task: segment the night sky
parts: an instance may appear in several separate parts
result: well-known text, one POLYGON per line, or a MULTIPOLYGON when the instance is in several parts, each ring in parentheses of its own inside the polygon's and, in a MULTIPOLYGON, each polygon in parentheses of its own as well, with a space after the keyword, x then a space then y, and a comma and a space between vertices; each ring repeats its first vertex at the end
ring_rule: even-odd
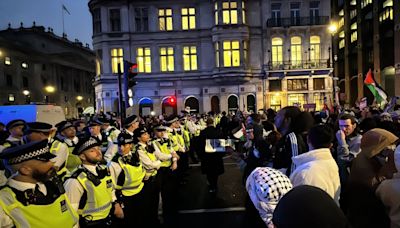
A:
POLYGON ((71 14, 71 15, 64 11, 64 18, 65 32, 67 35, 69 40, 73 41, 78 38, 83 44, 88 43, 92 48, 92 19, 87 4, 89 0, 0 0, 0 30, 4 30, 8 27, 8 23, 11 23, 11 27, 16 28, 20 27, 20 22, 23 22, 24 27, 31 27, 34 20, 38 26, 52 27, 56 35, 61 36, 62 34, 62 5, 63 3, 71 14))

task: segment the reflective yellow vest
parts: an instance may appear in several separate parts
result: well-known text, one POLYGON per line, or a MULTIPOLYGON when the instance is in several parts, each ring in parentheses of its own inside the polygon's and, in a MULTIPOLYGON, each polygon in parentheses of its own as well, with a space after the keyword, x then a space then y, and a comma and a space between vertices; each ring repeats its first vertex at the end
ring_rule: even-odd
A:
MULTIPOLYGON (((151 161, 156 161, 158 160, 154 153, 150 153, 146 150, 147 149, 139 144, 139 146, 141 149, 141 150, 145 151, 147 156, 149 157, 151 161)), ((157 174, 157 170, 155 169, 150 171, 150 173, 146 168, 146 176, 155 176, 157 174)))
POLYGON ((179 145, 181 145, 184 149, 185 147, 185 142, 183 134, 184 134, 181 130, 181 134, 177 133, 176 134, 178 141, 179 145))
POLYGON ((96 187, 91 180, 89 180, 85 171, 81 171, 81 172, 76 178, 80 183, 85 190, 87 195, 87 199, 83 208, 79 208, 78 213, 80 216, 90 218, 91 221, 95 221, 99 220, 104 219, 108 216, 112 207, 112 197, 113 183, 110 175, 106 175, 102 180, 101 178, 101 183, 96 187))
MULTIPOLYGON (((156 139, 157 140, 153 140, 155 146, 158 147, 161 152, 165 154, 170 155, 171 153, 170 149, 168 147, 168 143, 164 143, 162 144, 156 139)), ((170 167, 172 163, 171 160, 166 160, 168 161, 162 161, 161 163, 161 167, 170 167)))
MULTIPOLYGON (((51 144, 50 151, 51 153, 55 155, 57 155, 57 154, 59 151, 63 142, 58 141, 60 140, 56 140, 51 144)), ((68 159, 61 165, 61 166, 57 172, 58 175, 63 177, 64 176, 66 175, 68 171, 66 167, 68 159)))
POLYGON ((140 192, 144 186, 143 179, 146 173, 146 172, 143 168, 141 162, 139 166, 134 166, 127 164, 123 161, 122 157, 118 157, 118 162, 122 169, 122 173, 123 171, 125 175, 125 179, 124 182, 122 186, 118 185, 116 185, 116 189, 121 190, 122 190, 122 194, 125 196, 132 196, 140 192))
POLYGON ((68 147, 69 154, 68 155, 66 165, 65 165, 68 171, 72 172, 74 170, 80 165, 82 164, 82 162, 80 158, 76 155, 72 154, 72 150, 73 151, 75 147, 71 146, 73 147, 68 147))
POLYGON ((184 144, 187 150, 190 146, 190 134, 188 130, 186 129, 188 128, 183 128, 185 129, 182 129, 183 134, 184 144))
POLYGON ((4 187, 0 192, 0 206, 5 212, 13 221, 15 227, 20 228, 47 228, 52 227, 59 228, 63 227, 68 228, 74 227, 73 226, 78 223, 78 216, 71 206, 69 201, 65 194, 61 194, 53 203, 46 205, 40 205, 30 204, 26 206, 17 200, 16 195, 10 187, 4 187))
POLYGON ((168 138, 171 140, 172 148, 175 152, 179 151, 179 146, 178 137, 177 135, 179 134, 175 134, 175 135, 171 132, 168 133, 168 138))

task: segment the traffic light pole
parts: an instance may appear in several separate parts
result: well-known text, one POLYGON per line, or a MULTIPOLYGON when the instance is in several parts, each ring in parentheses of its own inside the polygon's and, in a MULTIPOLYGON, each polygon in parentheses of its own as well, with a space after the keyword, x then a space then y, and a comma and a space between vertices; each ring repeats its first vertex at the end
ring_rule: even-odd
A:
POLYGON ((121 80, 122 74, 121 69, 121 65, 122 64, 118 63, 118 77, 119 97, 119 107, 121 123, 122 124, 125 117, 125 105, 123 101, 123 97, 122 92, 123 94, 122 87, 122 78, 121 80))

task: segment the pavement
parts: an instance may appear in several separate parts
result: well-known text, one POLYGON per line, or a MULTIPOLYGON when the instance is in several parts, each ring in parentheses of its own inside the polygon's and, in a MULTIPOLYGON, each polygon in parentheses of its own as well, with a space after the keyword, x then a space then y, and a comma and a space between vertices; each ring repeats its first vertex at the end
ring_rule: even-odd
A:
POLYGON ((219 177, 218 184, 219 190, 215 193, 209 193, 205 175, 201 174, 201 169, 199 164, 192 164, 188 172, 187 184, 181 186, 179 192, 179 210, 178 223, 177 227, 202 228, 212 228, 216 227, 221 228, 227 227, 232 228, 239 228, 248 227, 248 223, 246 223, 246 215, 245 202, 247 194, 242 183, 242 174, 237 164, 227 156, 224 160, 225 173, 219 177))

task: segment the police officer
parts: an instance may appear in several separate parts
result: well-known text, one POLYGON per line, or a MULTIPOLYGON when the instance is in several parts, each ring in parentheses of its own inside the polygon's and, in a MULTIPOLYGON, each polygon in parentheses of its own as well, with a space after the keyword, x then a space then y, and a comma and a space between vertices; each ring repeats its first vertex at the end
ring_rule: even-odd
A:
POLYGON ((111 226, 111 218, 110 213, 112 213, 119 218, 123 218, 123 211, 120 204, 116 200, 114 187, 110 171, 106 165, 99 165, 103 160, 98 141, 94 137, 91 137, 80 140, 73 151, 73 154, 78 155, 82 162, 82 163, 71 175, 71 177, 66 180, 64 184, 67 196, 70 200, 72 208, 77 211, 80 217, 79 219, 80 227, 107 227, 111 226))
POLYGON ((30 142, 35 141, 39 141, 47 139, 49 143, 50 148, 50 152, 56 156, 52 161, 55 162, 54 166, 60 178, 62 178, 66 175, 68 171, 66 168, 66 163, 68 155, 68 149, 67 145, 62 142, 51 137, 53 133, 54 129, 52 125, 42 122, 31 122, 26 124, 26 128, 25 135, 27 141, 30 142))
POLYGON ((119 134, 117 139, 119 148, 118 153, 114 156, 113 161, 119 165, 115 166, 115 176, 113 177, 116 184, 116 194, 118 201, 123 203, 125 219, 124 224, 126 226, 132 226, 141 227, 146 225, 146 216, 149 216, 144 211, 146 203, 144 199, 143 191, 142 190, 144 185, 143 180, 145 176, 146 172, 143 168, 138 154, 132 151, 133 139, 130 134, 123 132, 119 134))
MULTIPOLYGON (((6 147, 9 147, 23 144, 23 134, 24 134, 23 130, 25 126, 26 122, 24 120, 20 119, 16 119, 9 122, 6 126, 6 128, 10 134, 3 145, 3 150, 5 146, 6 147)), ((0 147, 0 151, 2 150, 0 147)))
POLYGON ((67 198, 61 182, 57 177, 53 164, 50 160, 55 157, 53 154, 49 153, 48 140, 42 140, 15 147, 9 148, 0 153, 0 158, 5 160, 7 165, 14 173, 13 177, 9 179, 5 187, 0 190, 0 227, 33 227, 37 228, 60 227, 77 227, 78 219, 77 215, 72 208, 67 198))
POLYGON ((159 170, 158 171, 160 188, 162 203, 164 222, 167 226, 173 226, 172 222, 176 221, 177 210, 176 205, 177 197, 176 199, 177 187, 177 178, 175 170, 178 168, 178 161, 179 157, 175 151, 171 148, 171 144, 169 139, 166 133, 166 127, 160 124, 154 127, 154 134, 155 138, 151 142, 154 148, 154 153, 157 158, 162 162, 159 170))
POLYGON ((110 142, 117 142, 117 139, 118 135, 122 132, 115 127, 110 125, 111 121, 109 119, 105 118, 99 120, 103 123, 102 124, 101 128, 103 133, 107 136, 107 140, 110 142))
POLYGON ((104 124, 98 119, 92 119, 88 124, 88 128, 90 136, 96 139, 99 143, 102 154, 105 154, 108 148, 109 144, 108 137, 101 130, 101 126, 104 124))
POLYGON ((79 139, 76 135, 76 131, 75 127, 71 122, 67 121, 61 121, 60 123, 56 124, 58 134, 56 135, 55 139, 63 143, 67 146, 68 150, 68 155, 67 160, 65 166, 67 170, 71 172, 81 164, 81 161, 78 156, 72 154, 72 152, 79 141, 79 139))
POLYGON ((144 211, 149 217, 148 221, 147 223, 148 227, 154 227, 159 225, 158 215, 159 193, 158 170, 161 165, 161 161, 157 159, 154 153, 154 149, 150 142, 150 136, 145 128, 139 127, 133 132, 138 141, 138 143, 135 148, 139 155, 141 161, 146 172, 144 180, 144 189, 143 187, 144 195, 144 200, 148 203, 144 211))
MULTIPOLYGON (((123 123, 124 131, 131 135, 133 138, 134 134, 134 129, 135 131, 138 127, 139 129, 139 118, 135 115, 131 115, 125 119, 123 123)), ((134 137, 134 142, 137 141, 134 137)))

